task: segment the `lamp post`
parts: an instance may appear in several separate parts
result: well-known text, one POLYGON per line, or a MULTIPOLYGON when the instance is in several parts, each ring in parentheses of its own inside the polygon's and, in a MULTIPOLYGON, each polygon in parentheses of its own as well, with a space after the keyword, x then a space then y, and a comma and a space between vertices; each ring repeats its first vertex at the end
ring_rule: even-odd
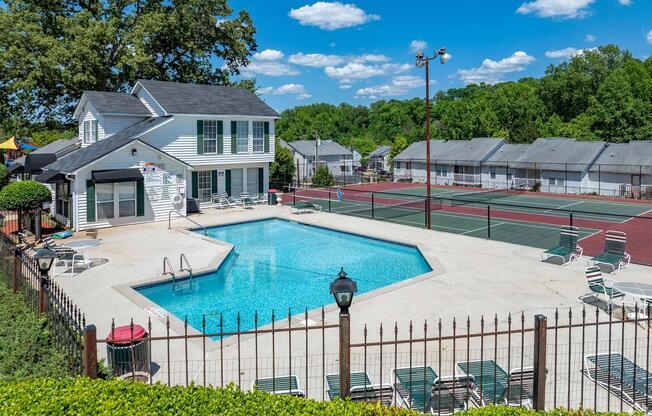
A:
POLYGON ((33 258, 37 260, 40 273, 39 298, 38 297, 39 307, 39 314, 45 313, 45 290, 48 285, 48 275, 51 267, 56 256, 55 252, 47 248, 42 248, 37 250, 33 257, 33 258))
POLYGON ((352 302, 354 293, 358 291, 356 282, 348 278, 342 267, 337 278, 330 284, 330 292, 335 298, 336 302, 340 309, 339 320, 339 335, 340 339, 339 352, 340 397, 344 399, 350 396, 350 321, 349 308, 352 302))
POLYGON ((422 51, 418 51, 416 55, 416 66, 421 67, 425 66, 426 86, 426 135, 425 139, 426 143, 426 182, 427 186, 426 199, 426 208, 427 212, 426 219, 426 228, 431 230, 431 216, 430 212, 431 194, 430 151, 430 111, 429 88, 429 61, 439 59, 441 64, 445 64, 451 57, 446 52, 446 48, 441 48, 436 51, 432 57, 425 57, 422 51))

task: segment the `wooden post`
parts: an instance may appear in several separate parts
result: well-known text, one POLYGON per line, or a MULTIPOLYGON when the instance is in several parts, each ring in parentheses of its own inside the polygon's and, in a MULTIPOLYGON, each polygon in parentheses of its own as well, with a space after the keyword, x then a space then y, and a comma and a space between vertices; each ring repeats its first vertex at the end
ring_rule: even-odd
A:
POLYGON ((96 329, 95 325, 88 325, 84 328, 83 337, 83 375, 89 378, 93 379, 97 378, 97 346, 96 329))
POLYGON ((38 207, 35 211, 35 233, 34 231, 35 236, 35 240, 37 241, 41 240, 42 234, 42 228, 41 230, 42 225, 41 221, 42 211, 41 207, 38 207))
POLYGON ((16 247, 14 248, 13 273, 13 293, 17 293, 19 288, 19 277, 22 265, 22 263, 20 260, 20 249, 16 247))
POLYGON ((340 396, 343 400, 350 396, 350 314, 341 312, 339 316, 339 367, 340 389, 340 396))
POLYGON ((534 349, 534 373, 533 396, 533 408, 536 410, 545 410, 545 398, 546 394, 545 390, 546 382, 546 357, 547 335, 547 320, 546 316, 540 314, 535 316, 534 349))

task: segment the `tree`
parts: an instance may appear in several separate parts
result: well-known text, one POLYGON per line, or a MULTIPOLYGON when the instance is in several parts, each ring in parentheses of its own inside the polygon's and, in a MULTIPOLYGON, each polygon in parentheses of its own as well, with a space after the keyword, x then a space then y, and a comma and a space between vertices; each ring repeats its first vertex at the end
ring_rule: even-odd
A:
POLYGON ((256 48, 254 24, 247 11, 234 12, 226 0, 127 0, 79 1, 71 0, 51 1, 7 0, 0 8, 0 80, 0 119, 8 119, 14 128, 41 121, 54 127, 70 122, 74 104, 84 90, 125 91, 139 78, 214 84, 229 84, 229 76, 239 74, 239 68, 249 63, 248 57, 256 48))
POLYGON ((8 183, 9 181, 9 174, 8 170, 4 164, 0 164, 0 189, 4 188, 8 183))
POLYGON ((0 190, 0 209, 7 210, 32 210, 38 208, 44 203, 51 202, 51 194, 49 189, 44 185, 38 182, 31 180, 25 181, 18 181, 10 183, 0 190))
POLYGON ((317 166, 317 168, 312 178, 312 185, 319 187, 327 187, 332 186, 336 183, 333 175, 329 170, 327 166, 323 165, 317 166))
POLYGON ((277 143, 275 147, 275 157, 274 162, 271 163, 270 168, 270 187, 281 189, 286 185, 291 184, 295 171, 294 161, 292 153, 289 149, 281 146, 277 143))
POLYGON ((390 161, 392 160, 400 153, 406 148, 408 147, 408 143, 406 138, 403 136, 398 136, 394 141, 391 146, 390 154, 389 155, 390 161))

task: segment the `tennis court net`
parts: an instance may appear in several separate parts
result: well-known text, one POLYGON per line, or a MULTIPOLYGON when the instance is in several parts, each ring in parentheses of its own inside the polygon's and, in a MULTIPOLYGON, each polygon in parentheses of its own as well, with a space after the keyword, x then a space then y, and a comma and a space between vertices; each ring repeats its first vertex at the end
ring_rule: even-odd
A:
POLYGON ((511 188, 509 189, 493 189, 484 191, 472 192, 467 192, 454 194, 449 197, 451 201, 451 206, 457 206, 478 203, 482 203, 521 194, 526 190, 522 188, 511 188))

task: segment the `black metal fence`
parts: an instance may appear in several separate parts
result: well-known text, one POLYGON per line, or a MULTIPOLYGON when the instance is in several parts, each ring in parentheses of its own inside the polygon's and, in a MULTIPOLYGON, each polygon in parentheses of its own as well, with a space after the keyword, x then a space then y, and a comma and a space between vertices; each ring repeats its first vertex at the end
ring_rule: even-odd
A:
POLYGON ((83 368, 83 330, 85 326, 85 316, 57 284, 50 279, 42 279, 40 273, 37 261, 31 258, 22 246, 17 245, 6 235, 0 233, 0 253, 1 257, 0 268, 2 276, 7 286, 13 289, 14 293, 19 293, 35 313, 46 317, 52 340, 63 351, 67 361, 68 369, 71 375, 81 375, 83 368))

